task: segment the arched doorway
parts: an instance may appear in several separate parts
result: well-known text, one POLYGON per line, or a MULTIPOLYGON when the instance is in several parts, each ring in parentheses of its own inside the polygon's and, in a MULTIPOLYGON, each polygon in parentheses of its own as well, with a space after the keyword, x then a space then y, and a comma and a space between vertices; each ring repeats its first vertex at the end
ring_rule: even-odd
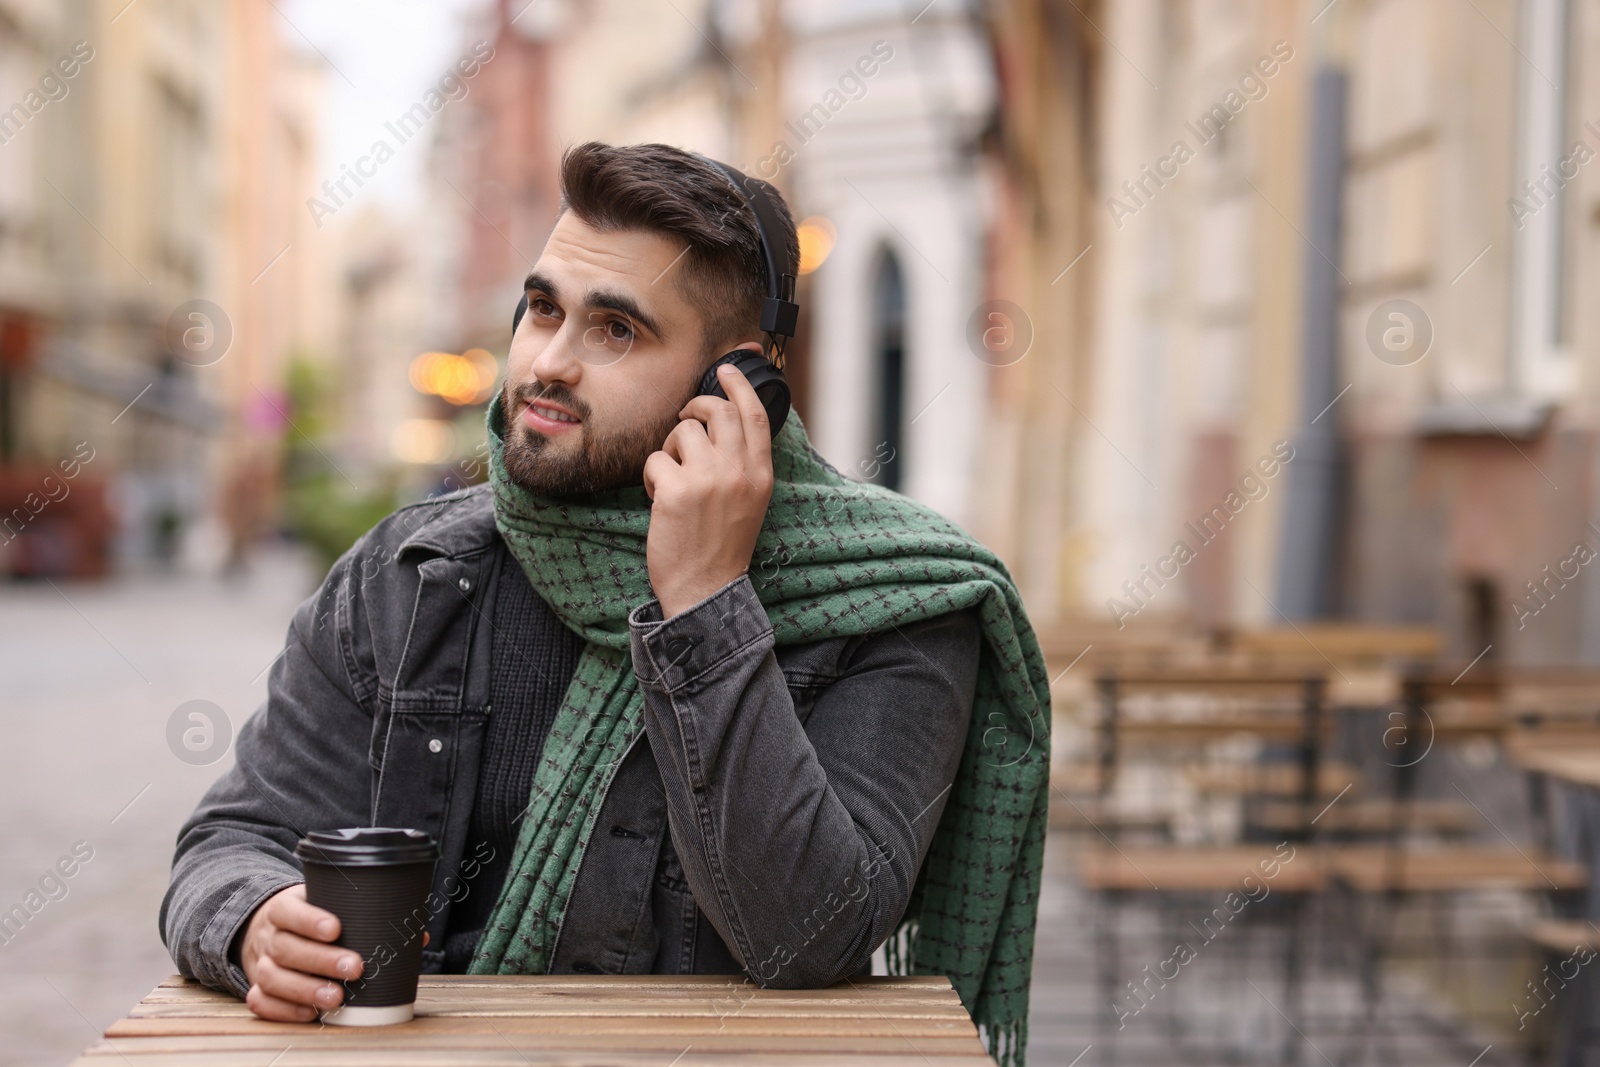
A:
POLYGON ((872 455, 867 469, 874 472, 870 480, 893 490, 899 491, 903 467, 905 368, 905 295, 903 274, 894 251, 885 247, 879 257, 872 289, 872 335, 873 373, 877 399, 872 455))

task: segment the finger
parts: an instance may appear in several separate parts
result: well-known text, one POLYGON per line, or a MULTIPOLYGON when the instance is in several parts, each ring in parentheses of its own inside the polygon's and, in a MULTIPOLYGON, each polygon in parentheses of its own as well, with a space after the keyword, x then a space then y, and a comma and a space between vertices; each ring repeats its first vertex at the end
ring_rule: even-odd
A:
POLYGON ((252 1012, 263 1019, 286 1022, 310 1022, 316 1020, 316 1012, 313 1007, 284 1000, 265 993, 259 985, 252 985, 246 995, 246 1003, 252 1012))
POLYGON ((658 451, 651 454, 647 459, 643 469, 646 492, 652 501, 658 500, 662 483, 676 477, 679 470, 677 462, 664 451, 658 451))
POLYGON ((334 982, 286 968, 268 958, 263 960, 257 975, 256 984, 267 994, 280 1000, 329 1010, 338 1006, 343 996, 342 988, 334 982))
POLYGON ((302 937, 288 930, 278 929, 272 934, 268 947, 267 957, 283 967, 313 975, 349 979, 359 977, 363 966, 359 954, 351 950, 328 945, 302 937))
MULTIPOLYGON (((705 426, 696 419, 686 418, 679 422, 663 444, 663 450, 682 467, 692 458, 704 459, 719 450, 710 441, 705 426)), ((732 453, 736 459, 739 453, 732 453)))
MULTIPOLYGON (((725 454, 736 457, 743 455, 745 447, 744 440, 746 431, 739 408, 729 400, 702 394, 691 399, 679 413, 681 418, 694 420, 704 425, 709 439, 725 454)), ((743 381, 743 374, 735 375, 743 381)))
POLYGON ((769 421, 766 411, 753 387, 745 376, 729 365, 718 368, 719 379, 730 400, 739 411, 743 423, 745 446, 753 459, 762 459, 770 456, 771 434, 769 421))
POLYGON ((725 445, 718 445, 710 440, 698 422, 690 420, 680 425, 695 427, 694 431, 685 431, 682 443, 685 459, 693 462, 684 462, 684 468, 702 474, 716 473, 717 477, 735 476, 749 483, 751 478, 745 473, 746 456, 742 450, 737 451, 725 445))
MULTIPOLYGON (((708 457, 715 448, 710 441, 705 428, 699 421, 692 419, 684 419, 674 429, 663 444, 663 450, 682 466, 692 459, 708 457)), ((732 453, 736 458, 739 453, 732 453)))
POLYGON ((681 421, 668 434, 661 444, 660 452, 665 455, 676 463, 682 463, 681 443, 676 439, 679 433, 678 427, 682 425, 681 421))
POLYGON ((337 916, 326 910, 311 904, 305 900, 302 887, 301 893, 292 895, 288 890, 273 897, 269 903, 269 919, 277 928, 290 930, 305 937, 320 941, 329 942, 336 940, 340 931, 340 923, 337 916))

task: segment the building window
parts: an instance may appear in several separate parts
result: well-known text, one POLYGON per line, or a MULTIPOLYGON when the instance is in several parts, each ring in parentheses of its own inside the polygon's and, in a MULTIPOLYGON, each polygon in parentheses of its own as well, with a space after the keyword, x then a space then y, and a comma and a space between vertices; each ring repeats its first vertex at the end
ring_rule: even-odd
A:
POLYGON ((1513 220, 1513 268, 1510 325, 1510 385, 1515 393, 1551 400, 1569 393, 1576 381, 1576 357, 1566 342, 1567 251, 1564 239, 1571 200, 1565 189, 1577 172, 1569 130, 1568 0, 1524 0, 1522 14, 1514 185, 1511 203, 1513 220))
POLYGON ((1487 663, 1497 658, 1491 648, 1496 644, 1499 630, 1499 597, 1494 580, 1481 576, 1468 576, 1463 583, 1464 618, 1463 633, 1467 646, 1462 650, 1467 658, 1479 656, 1487 663))
POLYGON ((905 298, 903 274, 893 251, 885 248, 880 256, 873 285, 872 314, 872 349, 878 404, 872 468, 876 471, 872 481, 896 491, 900 490, 904 423, 903 408, 905 373, 904 324, 905 320, 905 298))

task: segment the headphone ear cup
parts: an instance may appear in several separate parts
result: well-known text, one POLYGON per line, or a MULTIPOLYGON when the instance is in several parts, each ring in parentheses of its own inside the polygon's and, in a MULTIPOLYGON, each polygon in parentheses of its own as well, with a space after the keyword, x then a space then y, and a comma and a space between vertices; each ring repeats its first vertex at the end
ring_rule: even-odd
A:
POLYGON ((772 376, 768 381, 757 385, 757 392, 767 413, 771 438, 775 439, 785 422, 792 403, 790 389, 781 371, 767 364, 772 376))
POLYGON ((514 336, 518 327, 528 308, 528 299, 525 292, 520 300, 514 314, 512 335, 514 336))
POLYGON ((728 399, 717 377, 717 371, 720 366, 729 363, 737 364, 739 358, 747 353, 743 350, 726 353, 715 361, 704 374, 699 384, 698 395, 709 395, 724 399, 728 399))
POLYGON ((709 368, 701 380, 699 394, 728 399, 717 377, 717 368, 725 363, 732 363, 743 373, 752 386, 767 413, 771 436, 775 438, 787 418, 791 405, 791 392, 782 371, 775 367, 760 353, 742 349, 730 352, 721 357, 709 368))

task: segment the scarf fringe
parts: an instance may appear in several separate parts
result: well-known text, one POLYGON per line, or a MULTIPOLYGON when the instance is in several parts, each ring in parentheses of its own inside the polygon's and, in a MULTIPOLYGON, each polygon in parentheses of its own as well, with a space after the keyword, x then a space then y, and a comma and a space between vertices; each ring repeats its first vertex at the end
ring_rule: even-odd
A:
POLYGON ((914 953, 918 924, 915 918, 904 922, 893 932, 883 946, 889 975, 898 976, 909 976, 914 966, 914 953))
POLYGON ((1025 1067, 1025 1058, 1028 1035, 1027 1018, 1020 1018, 998 1027, 979 1024, 979 1030, 990 1055, 1000 1067, 1025 1067))
MULTIPOLYGON (((979 1033, 991 1057, 995 1059, 999 1067, 1024 1067, 1028 1034, 1026 1016, 1003 1023, 978 1022, 979 1033)), ((915 918, 904 921, 883 944, 888 973, 893 976, 910 976, 915 966, 915 949, 919 923, 915 918)))

